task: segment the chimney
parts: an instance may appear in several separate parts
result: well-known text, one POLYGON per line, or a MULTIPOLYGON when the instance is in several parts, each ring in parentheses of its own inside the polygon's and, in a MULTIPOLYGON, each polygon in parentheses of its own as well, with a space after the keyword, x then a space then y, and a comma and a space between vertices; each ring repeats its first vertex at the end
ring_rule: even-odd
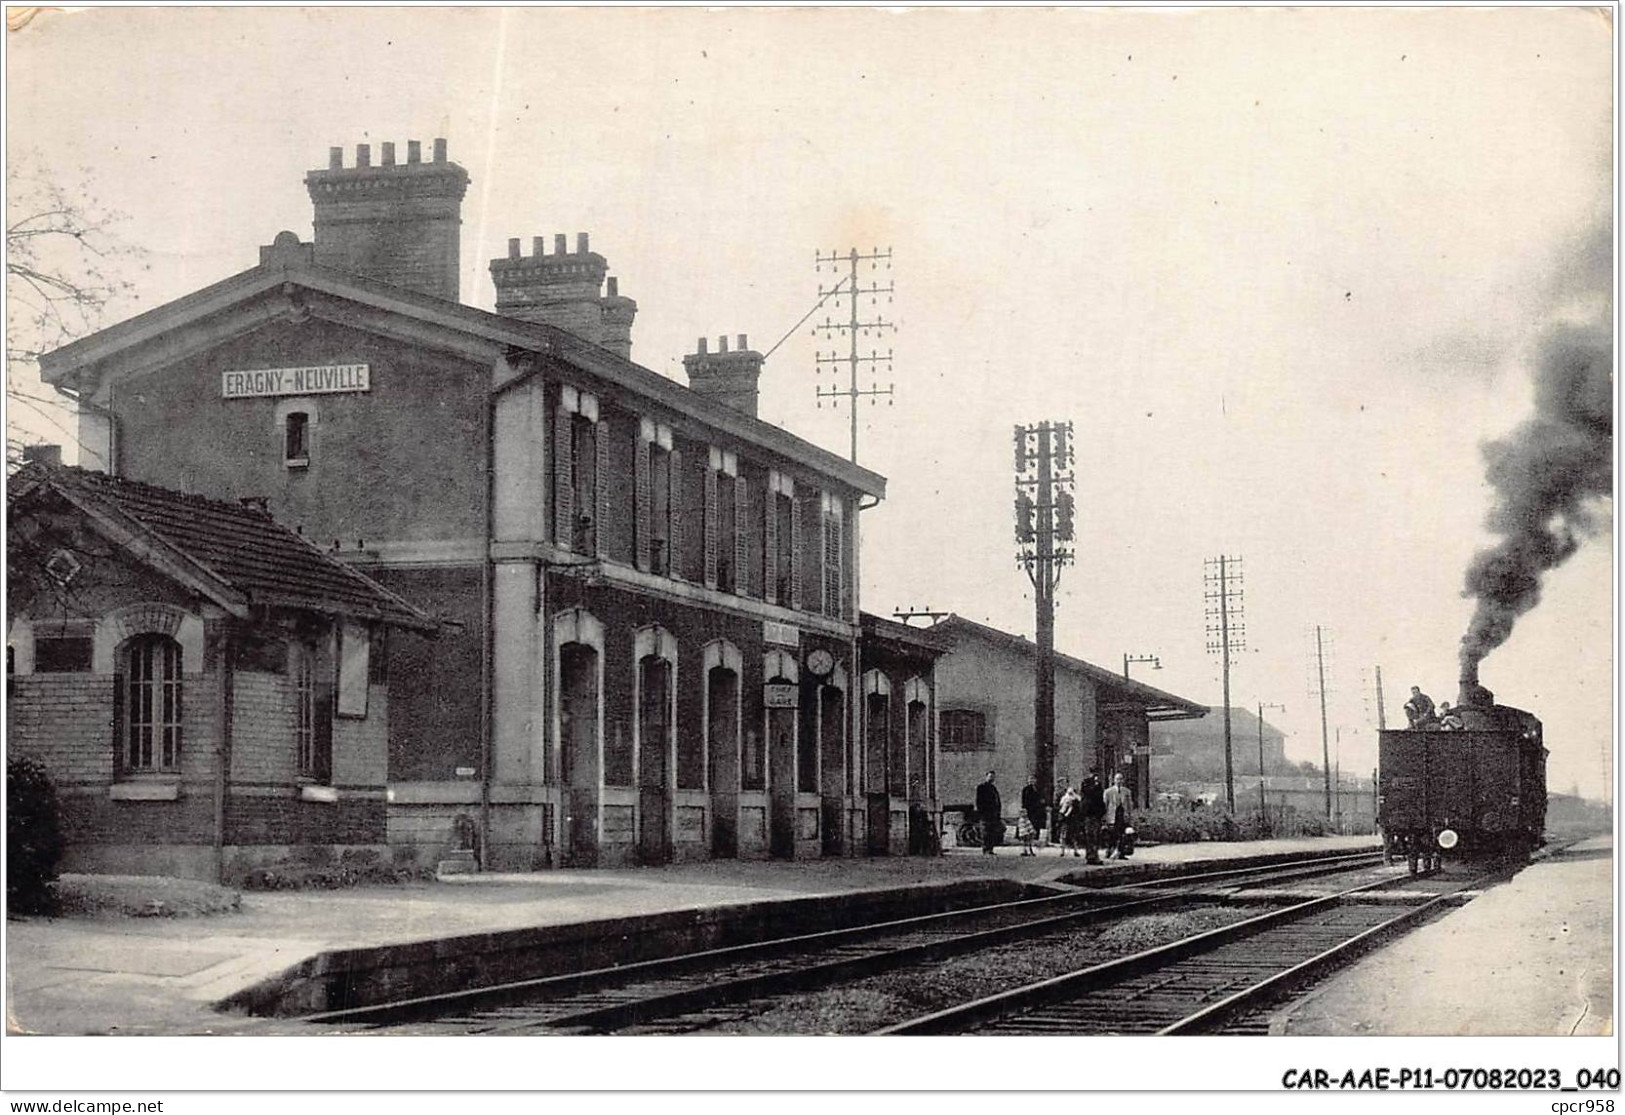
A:
POLYGON ((620 295, 616 279, 609 279, 607 293, 602 293, 607 271, 606 258, 590 249, 589 234, 578 232, 575 251, 571 252, 567 234, 555 234, 552 254, 547 254, 545 236, 532 237, 530 255, 521 254, 521 239, 510 239, 508 256, 490 261, 490 271, 496 292, 496 312, 517 319, 554 326, 630 360, 631 328, 637 309, 636 301, 620 295))
POLYGON ((53 467, 60 467, 62 463, 62 453, 61 446, 56 444, 36 444, 22 447, 21 456, 24 464, 37 463, 53 467))
POLYGON ((747 335, 738 334, 736 347, 730 350, 727 336, 720 336, 716 352, 708 351, 708 338, 699 338, 695 354, 684 355, 683 362, 692 390, 755 418, 758 410, 758 383, 764 360, 763 354, 749 349, 747 335))
POLYGON ((436 139, 433 163, 422 162, 420 142, 409 141, 406 163, 396 162, 393 142, 382 145, 382 165, 372 165, 370 144, 357 145, 354 167, 343 166, 343 148, 331 148, 328 168, 307 172, 306 183, 314 208, 314 259, 315 263, 453 301, 459 300, 460 205, 470 180, 462 166, 446 161, 445 140, 436 139))

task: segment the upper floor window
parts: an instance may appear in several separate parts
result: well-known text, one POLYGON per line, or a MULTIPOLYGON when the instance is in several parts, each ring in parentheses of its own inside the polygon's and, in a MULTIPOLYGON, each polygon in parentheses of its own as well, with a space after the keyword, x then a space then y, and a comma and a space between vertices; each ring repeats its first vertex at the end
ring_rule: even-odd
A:
POLYGON ((675 448, 670 426, 643 419, 640 423, 635 462, 637 563, 640 568, 661 575, 673 575, 676 568, 676 532, 680 486, 681 455, 675 448))
POLYGON ((607 443, 599 416, 597 397, 565 384, 561 389, 555 422, 554 453, 554 538, 557 543, 581 554, 598 554, 600 540, 597 525, 603 513, 604 491, 599 480, 606 467, 607 443))
POLYGON ((845 598, 846 594, 844 560, 844 503, 839 497, 826 492, 821 497, 822 555, 822 610, 825 615, 840 617, 846 614, 845 598))
POLYGON ((800 523, 799 508, 795 499, 795 487, 793 478, 773 470, 770 475, 764 514, 764 582, 767 601, 791 608, 799 605, 798 577, 799 569, 797 542, 800 523))
POLYGON ((285 415, 283 432, 285 464, 290 468, 308 467, 310 460, 310 415, 303 411, 294 411, 285 415))
POLYGON ((182 649, 176 641, 162 634, 143 634, 128 640, 122 652, 122 674, 116 679, 115 728, 120 768, 128 772, 171 771, 178 769, 182 719, 182 649))
POLYGON ((739 501, 738 462, 735 452, 712 447, 706 481, 706 505, 705 509, 706 545, 705 550, 707 584, 729 593, 741 593, 742 570, 741 565, 742 549, 739 534, 739 501))

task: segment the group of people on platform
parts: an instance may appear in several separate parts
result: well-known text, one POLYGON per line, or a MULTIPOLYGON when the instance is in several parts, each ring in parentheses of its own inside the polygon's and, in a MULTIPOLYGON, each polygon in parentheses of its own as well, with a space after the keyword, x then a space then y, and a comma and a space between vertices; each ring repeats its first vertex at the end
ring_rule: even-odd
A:
MULTIPOLYGON (((1096 768, 1091 768, 1079 787, 1068 785, 1055 804, 1052 836, 1064 857, 1069 848, 1075 857, 1084 854, 1088 864, 1100 864, 1102 847, 1107 858, 1128 856, 1132 849, 1132 797, 1121 773, 1115 775, 1110 786, 1103 786, 1096 768)), ((1034 778, 1030 777, 1022 792, 1016 830, 1023 856, 1037 855, 1036 843, 1050 813, 1034 778)), ((991 770, 977 789, 975 806, 981 828, 984 854, 992 855, 1003 830, 1002 800, 995 783, 995 772, 991 770)))
POLYGON ((1433 700, 1421 691, 1419 687, 1412 685, 1411 696, 1404 706, 1409 728, 1413 730, 1464 730, 1464 724, 1461 718, 1448 702, 1442 702, 1436 710, 1433 700))

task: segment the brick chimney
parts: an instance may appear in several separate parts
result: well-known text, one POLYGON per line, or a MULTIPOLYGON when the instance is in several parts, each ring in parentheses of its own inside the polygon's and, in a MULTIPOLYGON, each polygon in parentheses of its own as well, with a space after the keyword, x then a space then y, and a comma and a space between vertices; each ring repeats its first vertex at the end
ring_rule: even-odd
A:
POLYGON ((344 148, 331 147, 329 167, 307 173, 306 183, 314 208, 314 259, 316 263, 453 301, 459 300, 460 206, 470 180, 464 168, 447 160, 446 140, 435 139, 432 162, 423 162, 419 141, 408 142, 406 162, 397 162, 394 143, 382 143, 380 165, 373 165, 370 144, 357 145, 354 166, 344 167, 344 148))
POLYGON ((555 235, 552 255, 545 251, 545 237, 533 237, 530 254, 524 254, 519 237, 508 240, 508 256, 490 261, 490 270, 496 293, 496 312, 516 319, 552 325, 630 360, 632 323, 638 306, 633 299, 619 295, 617 279, 609 277, 607 294, 603 293, 608 264, 603 256, 590 250, 588 233, 578 233, 575 250, 570 252, 565 235, 555 235))
POLYGON ((763 354, 749 349, 747 335, 738 334, 736 348, 730 352, 727 336, 719 337, 717 352, 708 352, 708 340, 704 336, 698 339, 696 353, 683 356, 683 362, 692 390, 756 418, 758 410, 758 383, 764 360, 763 354))

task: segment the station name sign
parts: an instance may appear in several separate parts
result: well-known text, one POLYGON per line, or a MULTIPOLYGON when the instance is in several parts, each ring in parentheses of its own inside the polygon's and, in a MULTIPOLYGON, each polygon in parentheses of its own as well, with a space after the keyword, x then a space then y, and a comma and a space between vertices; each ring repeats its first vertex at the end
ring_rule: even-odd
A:
POLYGON ((337 365, 228 371, 222 372, 222 399, 360 392, 370 392, 370 366, 366 364, 337 365))

